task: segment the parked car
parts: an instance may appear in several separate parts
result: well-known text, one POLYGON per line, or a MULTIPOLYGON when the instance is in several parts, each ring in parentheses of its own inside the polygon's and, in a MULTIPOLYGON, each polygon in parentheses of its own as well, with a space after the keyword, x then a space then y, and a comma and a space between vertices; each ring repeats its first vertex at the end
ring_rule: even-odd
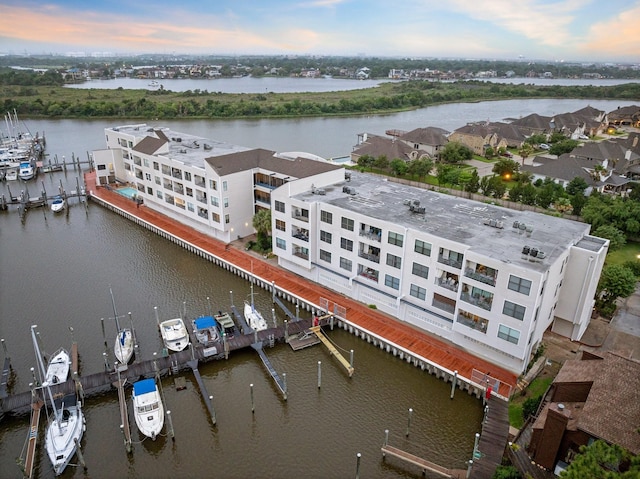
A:
POLYGON ((584 135, 579 135, 579 139, 584 140, 588 140, 589 138, 588 136, 583 134, 584 135))
POLYGON ((550 146, 548 144, 542 143, 540 145, 539 143, 539 148, 545 150, 549 150, 550 148, 550 146))
POLYGON ((505 151, 500 154, 503 156, 509 158, 513 158, 513 154, 512 153, 508 151, 505 151))

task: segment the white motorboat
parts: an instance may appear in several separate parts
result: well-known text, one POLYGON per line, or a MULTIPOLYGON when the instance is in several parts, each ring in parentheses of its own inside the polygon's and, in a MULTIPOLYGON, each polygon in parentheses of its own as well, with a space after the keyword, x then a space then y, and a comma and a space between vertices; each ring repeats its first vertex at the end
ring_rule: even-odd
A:
POLYGON ((56 196, 53 200, 51 204, 51 211, 55 213, 62 212, 66 207, 66 200, 60 196, 56 196))
POLYGON ((188 332, 183 320, 180 318, 176 318, 164 321, 159 324, 161 335, 166 348, 171 351, 179 352, 185 349, 189 344, 189 337, 188 332))
MULTIPOLYGON (((45 448, 51 462, 56 475, 61 475, 76 452, 84 433, 86 426, 81 404, 75 395, 70 395, 58 400, 54 400, 50 387, 48 384, 45 388, 52 410, 52 415, 49 419, 45 436, 45 448)), ((40 373, 44 375, 44 366, 37 342, 35 331, 36 326, 32 326, 31 330, 33 342, 40 373)))
POLYGON ((267 329, 267 325, 266 321, 261 314, 255 309, 253 297, 253 283, 251 286, 251 303, 245 301, 244 310, 244 316, 247 323, 249 327, 255 331, 259 331, 267 329))
POLYGON ((120 364, 128 364, 133 356, 135 343, 132 329, 122 328, 121 329, 112 290, 110 289, 113 310, 117 331, 114 347, 114 355, 120 364))
POLYGON ((69 354, 64 348, 60 348, 52 357, 47 366, 45 377, 43 382, 43 386, 48 386, 60 383, 63 383, 67 381, 69 373, 71 361, 69 354))
POLYGON ((219 341, 220 339, 220 332, 218 322, 211 316, 202 316, 193 320, 193 330, 197 341, 204 345, 219 341))
POLYGON ((132 398, 136 425, 141 433, 150 438, 155 439, 162 429, 164 424, 164 409, 161 397, 158 388, 154 379, 151 378, 138 381, 133 384, 133 393, 132 398))
POLYGON ((18 176, 21 180, 26 181, 34 178, 36 174, 36 169, 32 162, 21 162, 19 168, 18 172, 18 176))
POLYGON ((17 180, 18 176, 18 173, 16 168, 10 168, 6 170, 5 175, 5 180, 8 181, 13 181, 17 180))

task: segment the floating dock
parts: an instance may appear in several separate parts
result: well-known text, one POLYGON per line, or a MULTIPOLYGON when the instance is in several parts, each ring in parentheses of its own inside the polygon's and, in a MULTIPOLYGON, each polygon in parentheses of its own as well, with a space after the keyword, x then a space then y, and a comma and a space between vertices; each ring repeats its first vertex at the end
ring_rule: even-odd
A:
POLYGON ((434 473, 442 477, 453 479, 461 479, 466 476, 466 472, 458 470, 451 470, 422 458, 389 445, 386 444, 381 447, 383 458, 387 455, 392 456, 414 465, 419 466, 425 475, 427 472, 434 473))
POLYGON ((117 379, 119 380, 113 384, 117 388, 120 408, 120 414, 121 422, 120 424, 122 432, 124 436, 124 443, 127 452, 131 452, 132 446, 131 432, 130 428, 128 410, 126 403, 126 397, 124 387, 127 381, 126 379, 117 379))
POLYGON ((332 356, 335 356, 338 360, 346 369, 350 377, 354 374, 354 369, 352 366, 335 347, 323 333, 320 326, 314 326, 310 328, 310 331, 314 332, 318 338, 322 341, 329 350, 332 356))
POLYGON ((24 477, 30 479, 33 475, 33 471, 35 460, 35 455, 37 443, 40 415, 41 409, 44 404, 43 401, 39 399, 32 404, 32 413, 27 448, 24 466, 24 477))
POLYGON ((251 347, 258 352, 260 358, 263 364, 273 379, 283 396, 284 400, 287 400, 287 395, 286 384, 277 372, 271 363, 264 350, 262 341, 251 344, 251 347))

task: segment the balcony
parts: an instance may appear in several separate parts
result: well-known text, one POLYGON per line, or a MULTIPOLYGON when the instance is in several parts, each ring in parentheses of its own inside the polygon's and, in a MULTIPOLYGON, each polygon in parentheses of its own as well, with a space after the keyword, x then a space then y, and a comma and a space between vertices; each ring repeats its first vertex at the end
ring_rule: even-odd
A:
POLYGON ((292 211, 292 218, 305 222, 309 222, 309 213, 307 209, 294 208, 292 211))
POLYGON ((449 299, 437 294, 434 294, 432 305, 433 306, 446 312, 453 314, 456 306, 455 301, 449 299))
POLYGON ((438 257, 438 262, 451 266, 455 268, 460 269, 462 268, 462 260, 457 258, 459 257, 458 256, 450 257, 445 257, 441 254, 439 254, 438 257))
POLYGON ((460 311, 455 321, 463 325, 472 329, 480 332, 486 334, 487 329, 488 325, 488 320, 473 314, 464 311, 460 311))
POLYGON ((293 237, 301 240, 307 242, 309 241, 309 231, 305 229, 300 229, 298 228, 293 231, 292 235, 293 237))
POLYGON ((303 247, 294 247, 293 250, 293 255, 308 261, 309 257, 308 249, 303 247))
POLYGON ((370 240, 374 241, 381 242, 381 238, 382 230, 379 228, 363 225, 362 226, 359 232, 359 236, 364 237, 370 240))
POLYGON ((436 278, 436 284, 442 287, 451 291, 457 292, 459 283, 457 275, 452 275, 448 274, 441 277, 436 278))
POLYGON ((172 168, 172 176, 177 179, 183 179, 182 175, 182 171, 178 169, 174 168, 172 168))
POLYGON ((359 257, 378 264, 380 263, 380 249, 372 247, 366 248, 366 247, 360 249, 358 253, 359 257))
POLYGON ((491 268, 484 267, 483 265, 479 265, 475 268, 465 268, 465 272, 464 275, 475 280, 491 286, 495 286, 496 281, 497 271, 491 268))
POLYGON ((358 276, 362 277, 375 282, 377 283, 379 279, 379 273, 378 271, 371 268, 367 268, 360 265, 358 271, 358 276))
POLYGON ((197 201, 202 203, 207 204, 207 198, 206 193, 197 192, 196 195, 196 199, 197 201))
POLYGON ((460 296, 461 300, 478 307, 489 311, 491 310, 492 304, 493 295, 491 293, 487 293, 489 296, 482 295, 475 292, 471 294, 465 291, 463 291, 460 296))

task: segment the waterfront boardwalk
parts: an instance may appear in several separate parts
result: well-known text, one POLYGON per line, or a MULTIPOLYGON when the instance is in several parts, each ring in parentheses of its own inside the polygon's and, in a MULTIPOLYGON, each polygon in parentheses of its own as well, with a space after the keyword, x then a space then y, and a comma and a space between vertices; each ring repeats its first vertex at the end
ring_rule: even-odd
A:
POLYGON ((345 318, 362 328, 438 365, 451 371, 458 371, 459 376, 471 378, 474 370, 490 373, 491 377, 501 381, 506 390, 494 391, 508 397, 508 388, 516 385, 517 378, 515 374, 475 356, 451 343, 433 336, 410 325, 329 289, 319 284, 304 280, 299 276, 280 267, 272 260, 268 260, 244 250, 243 244, 232 243, 230 248, 224 243, 136 202, 106 188, 95 186, 95 173, 86 173, 85 178, 87 188, 91 196, 99 197, 125 211, 129 214, 150 223, 195 246, 260 277, 312 303, 318 304, 321 297, 346 309, 345 318))

